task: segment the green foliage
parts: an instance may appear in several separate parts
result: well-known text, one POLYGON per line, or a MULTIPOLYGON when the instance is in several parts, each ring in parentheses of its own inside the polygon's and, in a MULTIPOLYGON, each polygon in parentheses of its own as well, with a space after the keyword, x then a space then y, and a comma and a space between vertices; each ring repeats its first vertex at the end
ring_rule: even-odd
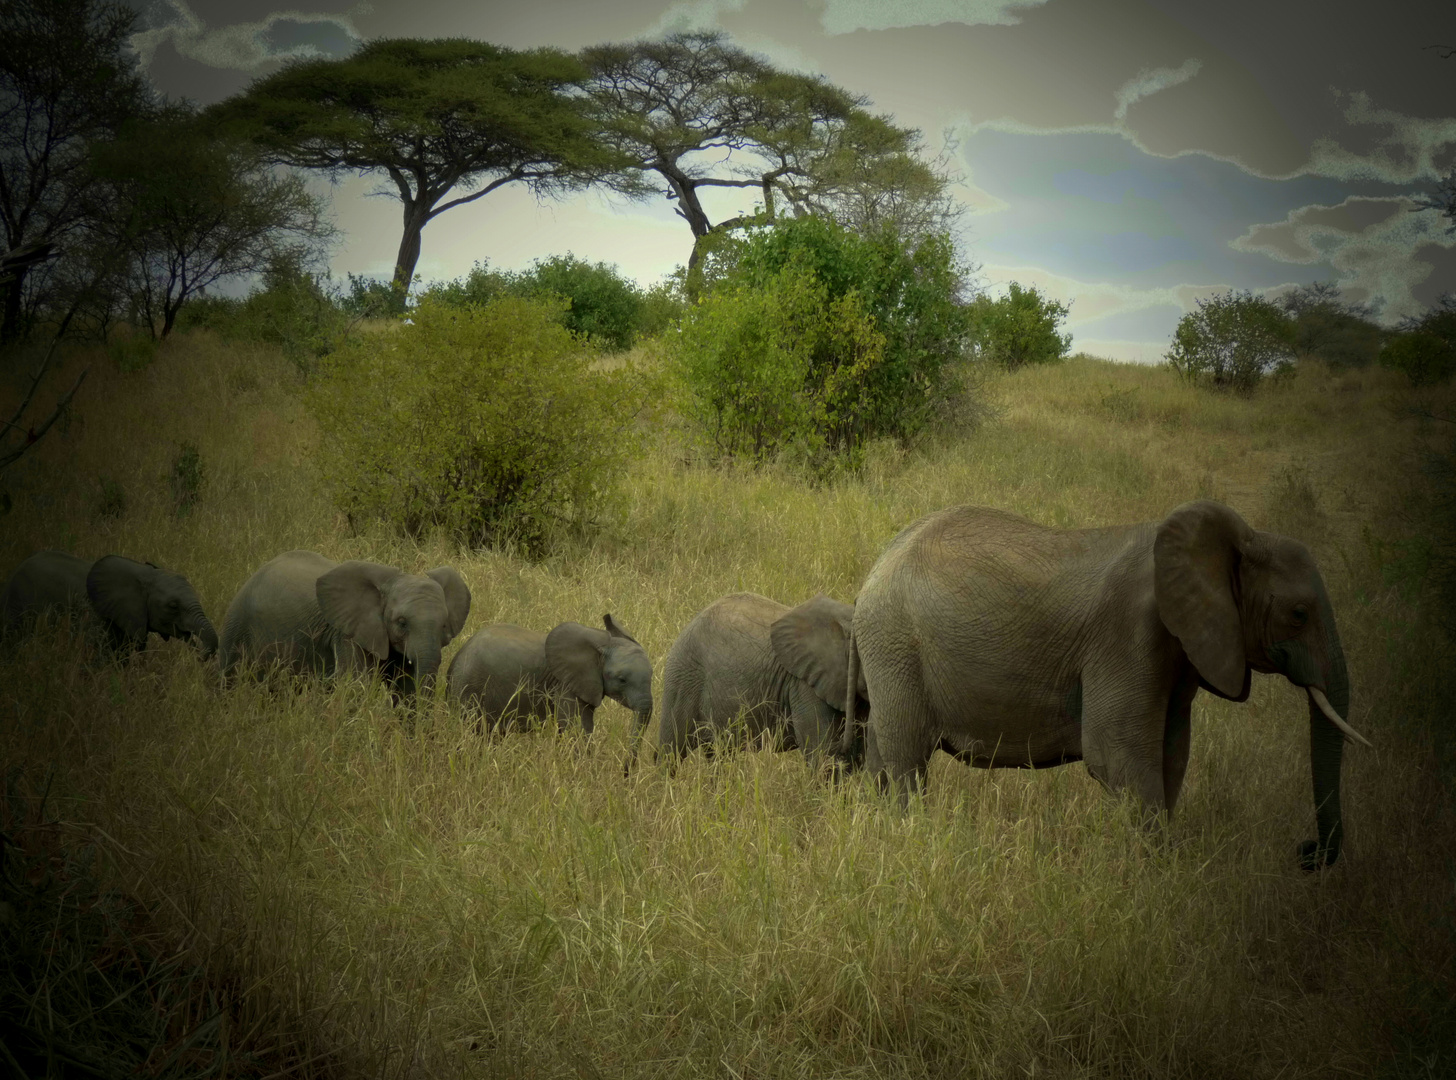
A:
POLYGON ((203 297, 184 310, 180 326, 212 328, 226 340, 258 342, 275 345, 305 373, 312 371, 319 358, 331 352, 345 336, 352 321, 340 295, 325 276, 308 272, 293 258, 278 259, 261 274, 260 282, 245 298, 203 297))
POLYGON ((1164 356, 1171 368, 1189 381, 1243 393, 1251 392, 1264 375, 1293 361, 1293 324, 1273 302, 1246 291, 1230 291, 1197 301, 1197 309, 1184 315, 1175 330, 1172 346, 1164 356))
POLYGON ((516 277, 513 291, 528 297, 560 297, 569 301, 564 324, 574 332, 602 347, 618 350, 630 348, 637 335, 643 302, 641 291, 634 282, 622 277, 615 267, 604 263, 589 263, 569 253, 535 261, 532 268, 516 277))
POLYGON ((1456 295, 1446 293, 1436 306, 1424 314, 1403 321, 1400 332, 1393 336, 1381 351, 1379 359, 1382 366, 1403 371, 1414 386, 1429 386, 1447 381, 1456 370, 1456 295))
POLYGON ((677 282, 671 279, 666 279, 644 291, 638 315, 637 331, 639 338, 658 337, 679 323, 687 309, 686 300, 677 282))
POLYGON ((760 284, 725 284, 691 310, 678 346, 677 360, 700 422, 723 454, 761 461, 788 447, 812 455, 824 447, 853 451, 862 443, 862 431, 856 431, 871 381, 884 360, 885 343, 855 290, 833 299, 824 283, 807 267, 794 266, 779 270, 760 284))
POLYGON ((128 504, 124 488, 117 480, 108 476, 100 476, 98 483, 98 492, 96 504, 96 510, 99 516, 106 519, 118 519, 125 514, 128 504))
POLYGON ((1337 286, 1332 282, 1315 282, 1293 289, 1278 300, 1279 305, 1293 322, 1293 347, 1297 357, 1317 357, 1333 368, 1364 367, 1376 360, 1385 334, 1374 321, 1372 310, 1368 306, 1342 300, 1337 286))
POLYGON ((393 287, 390 282, 347 273, 347 290, 338 303, 348 314, 359 317, 403 316, 407 310, 406 295, 393 287))
POLYGON ((1069 312, 1069 306, 1043 297, 1035 286, 1025 288, 1012 281, 1007 296, 994 300, 983 294, 972 302, 971 309, 977 350, 980 356, 1009 370, 1016 370, 1026 365, 1056 362, 1066 359, 1071 343, 1071 334, 1058 335, 1058 327, 1069 312))
POLYGON ((322 430, 321 465, 337 501, 353 520, 380 518, 412 537, 438 526, 467 545, 511 544, 536 555, 546 551, 560 530, 593 525, 610 499, 612 485, 636 443, 636 421, 651 393, 645 375, 630 364, 603 371, 561 323, 561 304, 504 296, 485 305, 456 307, 428 298, 411 311, 412 323, 388 333, 355 336, 325 361, 307 400, 322 430))
POLYGON ((881 436, 907 441, 928 428, 960 385, 953 370, 964 359, 969 325, 966 306, 961 303, 962 274, 947 236, 931 236, 910 245, 887 229, 869 236, 855 234, 823 218, 803 217, 755 229, 716 252, 707 269, 708 296, 685 314, 679 346, 680 365, 698 414, 723 452, 759 459, 792 444, 855 458, 867 441, 881 436))
POLYGON ((107 341, 107 351, 120 370, 128 372, 138 371, 147 367, 155 358, 157 350, 157 341, 152 336, 131 333, 107 341))

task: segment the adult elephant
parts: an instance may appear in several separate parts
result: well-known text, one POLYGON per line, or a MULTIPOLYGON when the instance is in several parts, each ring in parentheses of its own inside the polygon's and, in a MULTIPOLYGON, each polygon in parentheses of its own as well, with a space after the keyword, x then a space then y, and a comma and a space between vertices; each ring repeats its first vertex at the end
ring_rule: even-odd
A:
POLYGON ((593 732, 595 711, 605 697, 616 701, 633 712, 639 729, 648 723, 653 708, 651 663, 644 648, 608 614, 603 617, 604 630, 566 621, 545 633, 510 624, 495 624, 481 628, 455 653, 446 676, 449 694, 469 710, 477 712, 485 726, 497 730, 521 729, 554 717, 562 731, 578 716, 586 734, 593 732))
POLYGON ((1091 774, 1111 789, 1132 789, 1149 810, 1171 812, 1179 795, 1189 753, 1191 703, 1200 688, 1236 702, 1248 698, 1252 671, 1279 673, 1307 692, 1318 839, 1301 844, 1300 861, 1307 871, 1335 862, 1341 847, 1340 769, 1345 735, 1365 741, 1347 725, 1349 679, 1330 600, 1310 551, 1293 539, 1252 529, 1233 509, 1210 500, 1181 504, 1160 522, 1096 529, 1057 531, 997 510, 962 505, 927 516, 902 531, 883 552, 861 588, 854 616, 850 668, 861 665, 873 708, 866 731, 865 765, 884 782, 922 787, 929 757, 937 747, 980 767, 1043 767, 1084 759, 1091 774))
POLYGON ((378 671, 396 693, 431 692, 444 648, 464 626, 472 595, 458 572, 450 566, 437 567, 424 574, 411 574, 394 567, 356 559, 339 563, 312 551, 296 550, 281 554, 260 567, 244 584, 226 611, 220 659, 224 680, 232 676, 242 665, 277 666, 294 673, 332 675, 378 671))
POLYGON ((45 612, 94 614, 104 628, 111 647, 122 657, 144 646, 151 632, 166 640, 177 636, 190 638, 204 660, 212 656, 218 646, 218 636, 204 612, 198 595, 184 576, 113 553, 93 562, 61 551, 49 550, 36 553, 20 564, 7 583, 0 604, 0 618, 7 632, 19 632, 45 612))
MULTIPOLYGON (((748 741, 768 739, 777 750, 801 748, 812 767, 838 744, 846 709, 849 634, 855 608, 821 594, 793 608, 755 593, 735 593, 717 600, 695 616, 679 635, 665 658, 658 750, 679 759, 701 744, 711 744, 728 730, 738 728, 748 741)), ((635 744, 623 771, 629 771, 639 752, 635 744)), ((855 696, 858 701, 865 695, 862 680, 855 696)))

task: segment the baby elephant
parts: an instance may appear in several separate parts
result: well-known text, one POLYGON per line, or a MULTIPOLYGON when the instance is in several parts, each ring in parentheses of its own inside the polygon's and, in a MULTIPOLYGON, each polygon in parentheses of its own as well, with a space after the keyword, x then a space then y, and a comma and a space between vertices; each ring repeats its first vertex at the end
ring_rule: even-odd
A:
POLYGON ((470 609, 471 593, 456 569, 444 565, 419 576, 390 566, 356 560, 338 563, 312 551, 297 550, 283 553, 262 566, 244 584, 227 609, 221 647, 221 672, 226 680, 243 664, 278 665, 294 673, 331 675, 378 670, 395 693, 430 692, 440 665, 442 649, 462 628, 470 609))
POLYGON ((476 632, 453 657, 446 680, 450 695, 469 709, 478 710, 485 725, 496 730, 527 727, 534 721, 546 721, 554 713, 561 731, 579 714, 585 734, 593 731, 595 710, 607 696, 634 712, 639 730, 649 722, 653 708, 651 663, 643 647, 606 613, 603 630, 565 621, 546 634, 509 624, 489 625, 476 632))
MULTIPOLYGON (((801 748, 812 767, 834 747, 842 730, 847 697, 849 629, 855 609, 821 594, 793 608, 754 593, 738 593, 720 598, 693 618, 669 650, 665 666, 658 752, 680 758, 740 723, 749 742, 768 735, 779 749, 801 748)), ((865 708, 866 689, 860 678, 856 700, 861 711, 865 708)))
POLYGON ((106 631, 110 645, 121 657, 143 647, 150 632, 166 639, 188 635, 206 660, 218 649, 218 637, 190 583, 180 575, 118 555, 109 555, 92 562, 64 552, 49 550, 32 555, 17 568, 7 584, 0 605, 0 621, 7 633, 20 632, 43 612, 93 613, 106 631))

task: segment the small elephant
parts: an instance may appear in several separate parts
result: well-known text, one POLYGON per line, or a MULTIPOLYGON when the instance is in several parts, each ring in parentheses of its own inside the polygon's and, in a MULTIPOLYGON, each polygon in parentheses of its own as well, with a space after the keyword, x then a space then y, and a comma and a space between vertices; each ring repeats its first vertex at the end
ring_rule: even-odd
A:
POLYGON ((1308 694, 1311 764, 1319 839, 1302 844, 1299 861, 1306 871, 1335 862, 1341 847, 1340 769, 1345 736, 1364 741, 1348 724, 1350 681, 1329 596, 1310 552, 1299 541, 1253 529, 1229 506, 1205 500, 1182 504, 1161 521, 1099 529, 1054 530, 994 509, 961 505, 932 514, 908 526, 887 546, 862 585, 853 620, 850 665, 861 665, 873 708, 864 735, 865 765, 883 781, 922 788, 929 758, 938 747, 978 767, 1046 767, 1084 759, 1090 774, 1111 789, 1129 789, 1154 813, 1172 814, 1189 761, 1191 704, 1199 689, 1236 702, 1248 699, 1252 671, 1279 673, 1308 694))
POLYGON ((653 708, 651 663, 644 648, 608 614, 604 615, 604 630, 564 621, 547 634, 510 624, 487 625, 475 633, 453 657, 446 678, 450 695, 471 710, 478 711, 485 725, 498 730, 525 727, 554 715, 561 731, 579 714, 584 733, 592 734, 595 711, 605 696, 633 711, 638 731, 649 722, 653 708))
POLYGON ((244 664, 281 667, 297 674, 334 675, 378 670, 396 693, 431 692, 444 648, 462 628, 472 603, 469 589, 455 568, 442 565, 420 576, 372 562, 354 560, 338 563, 310 550, 284 552, 259 568, 243 585, 226 611, 220 658, 223 678, 228 679, 244 664))
MULTIPOLYGON (((855 608, 821 594, 793 608, 755 593, 735 593, 719 599, 695 616, 674 642, 665 659, 658 751, 681 758, 703 742, 710 742, 740 720, 749 741, 768 736, 780 751, 800 747, 813 768, 839 741, 846 708, 849 634, 855 608)), ((862 708, 866 690, 860 681, 855 697, 862 708)), ((638 751, 635 746, 626 767, 629 771, 638 751)))
POLYGON ((109 643, 120 657, 144 647, 149 633, 156 633, 165 640, 182 636, 190 637, 204 659, 210 658, 218 648, 218 637, 189 581, 178 574, 118 555, 107 555, 94 563, 64 552, 49 550, 32 555, 17 568, 7 584, 0 606, 0 617, 7 632, 18 632, 44 611, 94 614, 106 631, 109 643))

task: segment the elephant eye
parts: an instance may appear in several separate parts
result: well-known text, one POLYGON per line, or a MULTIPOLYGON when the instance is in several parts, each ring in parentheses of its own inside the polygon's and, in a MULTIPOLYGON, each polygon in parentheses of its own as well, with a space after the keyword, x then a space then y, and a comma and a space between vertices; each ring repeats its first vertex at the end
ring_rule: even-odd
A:
POLYGON ((407 619, 402 616, 396 618, 395 622, 398 627, 402 628, 406 627, 407 623, 407 619))
POLYGON ((1291 612, 1291 619, 1296 626, 1304 626, 1308 620, 1308 610, 1303 604, 1294 606, 1291 612))

